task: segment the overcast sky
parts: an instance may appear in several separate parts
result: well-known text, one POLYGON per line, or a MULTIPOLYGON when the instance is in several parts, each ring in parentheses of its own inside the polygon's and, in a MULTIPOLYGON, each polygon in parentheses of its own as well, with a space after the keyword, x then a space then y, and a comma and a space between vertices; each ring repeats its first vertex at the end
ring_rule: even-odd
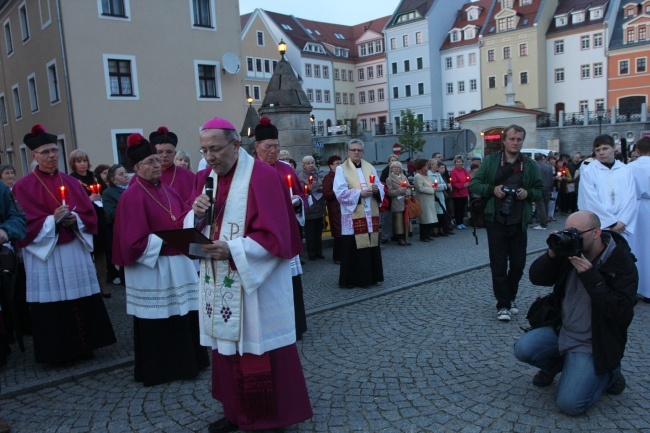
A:
POLYGON ((354 25, 392 14, 399 3, 399 0, 279 0, 239 0, 241 14, 251 13, 257 8, 311 20, 337 24, 354 25))

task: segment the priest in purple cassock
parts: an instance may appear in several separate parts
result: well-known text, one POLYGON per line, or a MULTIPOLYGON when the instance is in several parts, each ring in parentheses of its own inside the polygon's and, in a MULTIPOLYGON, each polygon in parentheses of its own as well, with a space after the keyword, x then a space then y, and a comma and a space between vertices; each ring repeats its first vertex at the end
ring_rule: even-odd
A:
MULTIPOLYGON (((255 129, 255 145, 256 158, 277 170, 283 180, 287 183, 287 189, 290 184, 290 197, 296 219, 301 226, 305 226, 305 211, 308 206, 308 201, 295 171, 290 164, 278 159, 280 146, 278 138, 279 134, 278 130, 268 117, 263 116, 255 129)), ((307 331, 307 325, 301 276, 303 272, 299 254, 291 259, 292 280, 296 331, 296 339, 301 341, 303 333, 307 331)))
MULTIPOLYGON (((176 149, 178 142, 178 137, 165 126, 161 126, 157 130, 150 133, 149 137, 149 141, 155 148, 156 152, 160 159, 162 164, 162 173, 160 177, 160 182, 173 188, 183 200, 189 204, 194 197, 191 197, 194 188, 195 174, 191 171, 182 167, 179 167, 174 164, 174 159, 176 155, 176 149)), ((135 183, 135 175, 131 180, 130 184, 135 183)))
POLYGON ((133 134, 128 138, 127 156, 135 165, 136 173, 133 184, 120 196, 114 222, 114 240, 113 259, 115 264, 124 267, 126 292, 127 313, 134 317, 133 327, 135 354, 134 379, 147 387, 176 380, 194 379, 209 363, 208 353, 199 343, 198 304, 198 279, 195 266, 191 260, 169 245, 165 244, 155 232, 180 229, 189 206, 172 188, 161 182, 162 165, 155 147, 139 134, 133 134))
POLYGON ((60 363, 78 358, 87 359, 94 357, 92 351, 115 343, 116 338, 100 292, 96 271, 90 253, 93 249, 92 235, 97 232, 97 217, 86 191, 78 180, 58 170, 59 152, 56 135, 47 133, 42 125, 35 125, 23 140, 37 164, 33 172, 14 183, 13 194, 24 210, 27 221, 27 236, 15 244, 23 249, 26 274, 26 297, 31 312, 35 359, 37 363, 60 363))
POLYGON ((201 151, 205 155, 209 168, 198 173, 193 206, 185 220, 185 226, 200 228, 214 242, 201 247, 211 258, 200 260, 200 309, 201 343, 212 348, 212 395, 223 404, 224 417, 209 425, 210 433, 220 433, 241 430, 277 429, 309 419, 313 414, 297 349, 290 260, 300 253, 302 247, 287 186, 276 170, 246 153, 241 147, 239 136, 231 123, 224 119, 216 118, 204 124, 200 139, 201 151), (206 193, 205 185, 208 177, 212 178, 214 186, 211 198, 206 193), (206 211, 210 208, 211 219, 206 223, 206 211))

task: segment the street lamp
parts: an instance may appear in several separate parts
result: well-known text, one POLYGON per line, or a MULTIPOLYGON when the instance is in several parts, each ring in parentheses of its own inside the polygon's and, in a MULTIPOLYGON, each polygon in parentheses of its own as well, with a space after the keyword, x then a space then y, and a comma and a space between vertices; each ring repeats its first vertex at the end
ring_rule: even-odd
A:
POLYGON ((252 106, 253 99, 250 95, 247 99, 247 101, 249 104, 249 106, 252 106))
POLYGON ((316 136, 315 129, 315 117, 312 113, 309 118, 310 118, 312 133, 312 135, 316 136))
POLYGON ((281 39, 280 43, 278 45, 278 50, 281 55, 282 55, 283 57, 287 50, 287 44, 281 39))
POLYGON ((601 105, 599 105, 596 111, 598 120, 599 128, 599 135, 603 134, 602 133, 602 122, 604 115, 604 107, 601 105))

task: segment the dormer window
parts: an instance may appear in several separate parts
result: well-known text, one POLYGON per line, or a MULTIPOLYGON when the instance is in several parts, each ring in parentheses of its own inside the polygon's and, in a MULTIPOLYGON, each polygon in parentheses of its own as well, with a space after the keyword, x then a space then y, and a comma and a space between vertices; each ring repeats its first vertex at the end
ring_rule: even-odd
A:
POLYGON ((335 47, 335 56, 341 56, 341 48, 337 47, 335 47))
POLYGON ((450 34, 450 38, 451 42, 458 42, 460 39, 460 32, 457 30, 452 30, 450 34))
POLYGON ((282 24, 283 29, 291 31, 292 30, 291 26, 290 26, 287 24, 282 24))
POLYGON ((584 10, 580 12, 572 14, 572 23, 579 23, 584 22, 585 18, 584 10))
POLYGON ((646 5, 645 8, 645 13, 650 15, 650 5, 646 5))
POLYGON ((477 20, 479 16, 479 9, 476 7, 471 7, 467 9, 467 21, 470 21, 477 20))
POLYGON ((633 28, 628 28, 626 32, 626 42, 629 43, 635 42, 635 29, 633 28))
POLYGON ((410 11, 397 16, 395 20, 396 25, 397 24, 402 23, 414 20, 418 18, 421 18, 421 14, 417 11, 410 11))
POLYGON ((596 20, 602 18, 602 9, 599 8, 597 9, 590 10, 590 20, 596 20))
POLYGON ((334 33, 334 35, 337 39, 344 40, 345 40, 345 38, 342 34, 338 33, 334 33))
POLYGON ((504 18, 498 20, 497 23, 498 28, 497 29, 498 32, 501 32, 509 30, 514 30, 516 26, 515 16, 512 16, 504 18))
POLYGON ((567 17, 566 15, 562 15, 562 16, 555 17, 555 21, 556 27, 566 26, 567 24, 567 17))
POLYGON ((628 17, 632 17, 636 16, 636 5, 629 5, 625 10, 625 16, 628 17))
POLYGON ((520 0, 520 5, 523 6, 532 4, 532 0, 520 0))
POLYGON ((464 30, 464 34, 463 36, 465 40, 473 39, 475 36, 475 28, 473 27, 469 27, 464 30))
POLYGON ((502 5, 502 9, 512 9, 514 2, 514 0, 501 0, 502 5))

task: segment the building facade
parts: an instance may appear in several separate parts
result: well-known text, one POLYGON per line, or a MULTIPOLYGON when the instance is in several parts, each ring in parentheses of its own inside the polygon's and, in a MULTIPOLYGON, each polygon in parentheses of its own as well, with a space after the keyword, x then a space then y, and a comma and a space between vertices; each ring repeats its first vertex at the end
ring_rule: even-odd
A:
POLYGON ((13 163, 20 175, 28 172, 31 159, 21 140, 34 124, 41 123, 52 133, 58 134, 62 151, 60 158, 62 170, 70 171, 64 164, 68 153, 77 148, 85 150, 94 164, 125 163, 126 137, 135 131, 146 135, 163 124, 178 134, 180 149, 188 150, 198 161, 199 126, 209 118, 220 116, 231 119, 235 123, 244 116, 245 104, 242 75, 238 62, 241 52, 239 11, 229 0, 201 0, 194 2, 174 2, 161 9, 154 0, 131 1, 127 0, 64 2, 53 0, 4 1, 0 10, 0 17, 4 25, 1 61, 2 78, 0 96, 8 101, 6 121, 2 128, 6 161, 13 163), (158 24, 169 20, 169 16, 179 17, 172 28, 158 24), (223 71, 225 58, 231 72, 223 71))

